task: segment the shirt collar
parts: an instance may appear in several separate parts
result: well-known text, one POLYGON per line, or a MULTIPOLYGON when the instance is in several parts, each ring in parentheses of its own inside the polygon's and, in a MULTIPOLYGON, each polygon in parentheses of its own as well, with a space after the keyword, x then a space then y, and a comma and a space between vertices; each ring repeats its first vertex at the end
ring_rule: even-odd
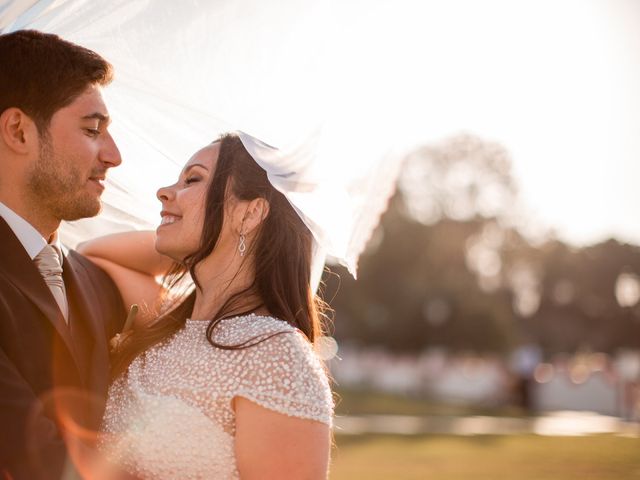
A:
MULTIPOLYGON (((32 261, 48 243, 44 237, 27 221, 1 202, 0 203, 0 215, 6 222, 25 249, 32 261)), ((54 233, 51 244, 58 253, 61 263, 63 259, 61 245, 57 233, 54 233)))

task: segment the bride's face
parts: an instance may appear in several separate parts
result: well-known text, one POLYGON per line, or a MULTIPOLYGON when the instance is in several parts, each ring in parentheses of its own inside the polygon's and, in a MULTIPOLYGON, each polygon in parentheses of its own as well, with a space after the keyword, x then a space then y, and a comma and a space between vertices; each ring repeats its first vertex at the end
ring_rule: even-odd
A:
POLYGON ((214 143, 196 152, 184 167, 176 183, 170 186, 160 188, 157 193, 157 198, 162 202, 161 222, 156 231, 157 235, 156 248, 159 252, 168 256, 175 260, 180 261, 199 248, 203 227, 205 212, 205 202, 209 185, 214 173, 220 148, 219 143, 214 143))

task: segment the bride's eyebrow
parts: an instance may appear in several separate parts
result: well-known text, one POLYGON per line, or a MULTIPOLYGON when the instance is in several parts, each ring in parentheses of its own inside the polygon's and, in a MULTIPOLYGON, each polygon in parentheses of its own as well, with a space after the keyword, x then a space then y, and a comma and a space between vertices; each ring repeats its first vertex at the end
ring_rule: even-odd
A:
POLYGON ((202 164, 196 163, 188 166, 182 171, 183 175, 188 173, 192 168, 196 167, 200 167, 208 171, 208 168, 204 165, 202 164))

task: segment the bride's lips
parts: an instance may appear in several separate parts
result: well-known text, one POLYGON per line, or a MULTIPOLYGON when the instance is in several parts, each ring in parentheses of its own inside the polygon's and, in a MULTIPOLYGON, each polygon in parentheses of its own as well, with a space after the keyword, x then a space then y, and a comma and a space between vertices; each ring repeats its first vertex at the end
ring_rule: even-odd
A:
POLYGON ((162 211, 160 214, 162 218, 159 227, 170 225, 180 220, 182 217, 173 213, 166 211, 162 211))

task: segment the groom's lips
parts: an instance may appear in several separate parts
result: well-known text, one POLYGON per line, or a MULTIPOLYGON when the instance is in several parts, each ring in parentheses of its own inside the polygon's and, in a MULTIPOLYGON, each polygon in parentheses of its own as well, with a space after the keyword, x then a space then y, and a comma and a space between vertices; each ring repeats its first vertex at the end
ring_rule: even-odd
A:
POLYGON ((91 176, 93 177, 89 177, 89 181, 93 182, 94 184, 98 186, 98 187, 102 192, 104 189, 104 182, 106 178, 105 176, 91 176))

